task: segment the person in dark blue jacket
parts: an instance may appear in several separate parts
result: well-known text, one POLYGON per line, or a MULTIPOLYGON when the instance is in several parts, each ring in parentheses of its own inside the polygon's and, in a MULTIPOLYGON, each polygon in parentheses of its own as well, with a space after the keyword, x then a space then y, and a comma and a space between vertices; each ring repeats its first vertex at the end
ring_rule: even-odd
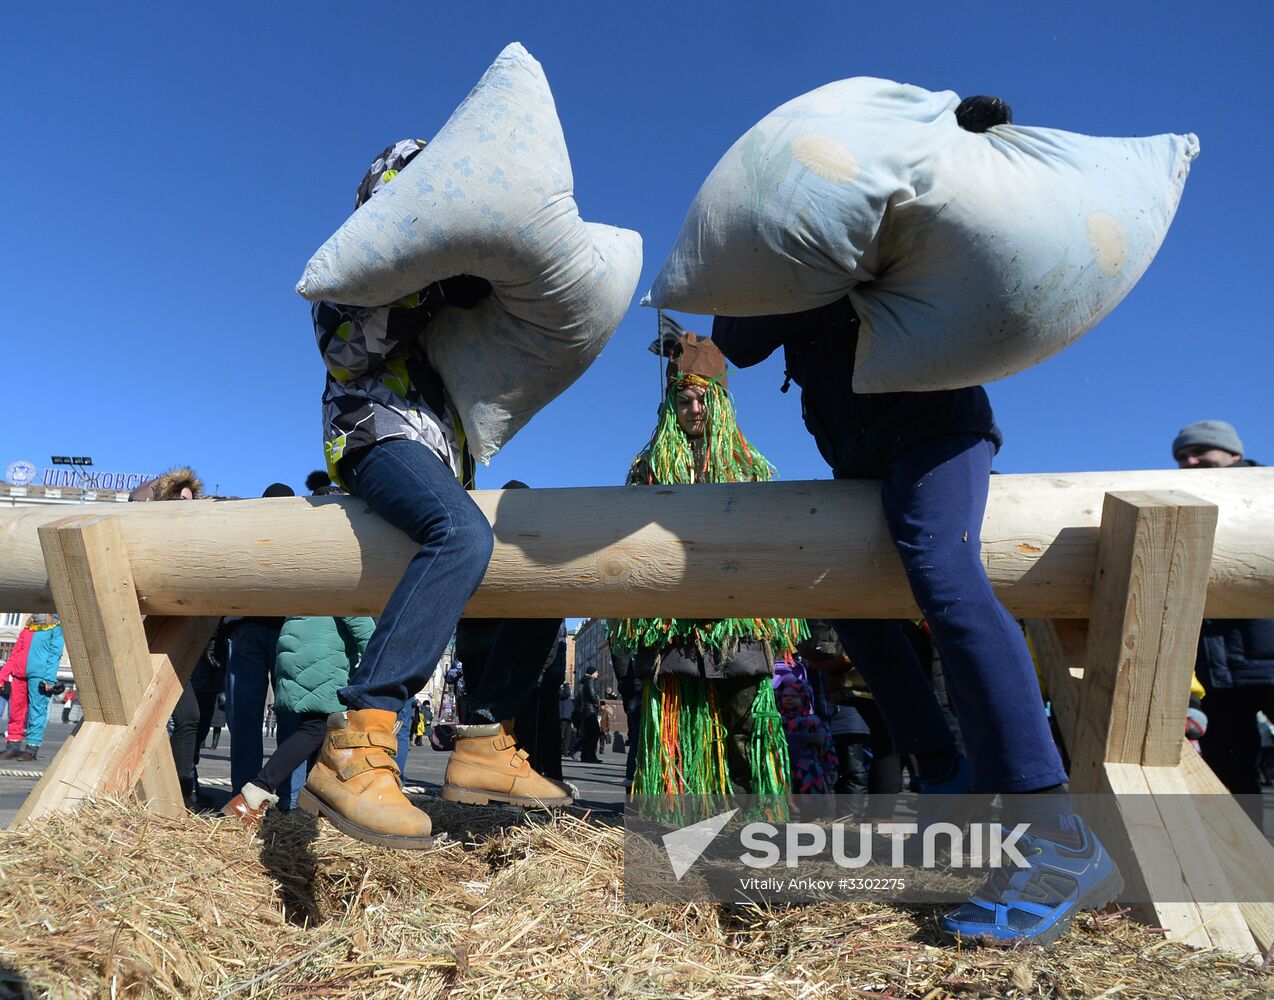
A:
MULTIPOLYGON (((1274 720, 1274 619, 1203 619, 1194 673, 1206 691, 1201 705, 1209 723, 1199 745, 1204 759, 1232 794, 1243 796, 1242 805, 1259 828, 1264 823, 1259 771, 1260 733, 1256 717, 1258 710, 1274 720)), ((1188 425, 1174 438, 1173 455, 1180 468, 1236 468, 1260 465, 1244 457, 1244 446, 1235 428, 1225 421, 1209 420, 1188 425)))
MULTIPOLYGON (((851 390, 860 321, 848 297, 819 308, 787 315, 715 319, 712 339, 731 362, 740 367, 755 365, 782 347, 787 380, 801 386, 802 418, 837 478, 881 478, 884 514, 914 595, 938 648, 969 758, 961 755, 914 649, 898 621, 834 621, 845 649, 869 684, 898 752, 916 757, 923 791, 1009 793, 1063 790, 1066 774, 1051 735, 1031 658, 1019 626, 995 597, 980 559, 980 530, 987 500, 992 460, 1002 441, 983 388, 863 395, 851 390)), ((993 877, 980 894, 943 919, 947 933, 986 940, 1044 943, 1061 935, 1079 909, 1108 904, 1123 887, 1119 873, 1098 841, 1062 799, 1040 810, 1031 867, 1009 878, 993 877)))

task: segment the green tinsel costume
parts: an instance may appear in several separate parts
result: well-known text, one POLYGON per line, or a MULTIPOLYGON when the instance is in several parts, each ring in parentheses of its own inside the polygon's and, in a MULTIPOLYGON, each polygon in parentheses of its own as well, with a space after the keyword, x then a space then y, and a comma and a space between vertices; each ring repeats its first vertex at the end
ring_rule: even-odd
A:
MULTIPOLYGON (((713 620, 664 618, 611 620, 610 643, 614 653, 654 656, 654 668, 644 685, 632 796, 655 807, 668 796, 718 796, 739 788, 769 799, 771 816, 784 813, 789 781, 787 742, 769 678, 688 676, 659 669, 667 656, 726 666, 741 652, 763 653, 768 674, 773 674, 773 660, 792 654, 808 633, 803 620, 744 618, 713 620)), ((659 409, 657 427, 649 443, 631 464, 628 485, 765 482, 775 477, 774 467, 749 443, 737 425, 733 403, 724 383, 725 361, 710 340, 688 334, 679 339, 679 354, 659 409), (690 438, 677 421, 677 394, 701 388, 706 415, 702 438, 690 438)))

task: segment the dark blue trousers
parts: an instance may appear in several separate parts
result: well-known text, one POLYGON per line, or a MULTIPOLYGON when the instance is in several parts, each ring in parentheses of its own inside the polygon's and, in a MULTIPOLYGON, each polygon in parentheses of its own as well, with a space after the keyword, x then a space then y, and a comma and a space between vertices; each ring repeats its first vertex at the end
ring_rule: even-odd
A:
MULTIPOLYGON (((980 558, 980 531, 985 511, 994 445, 980 435, 937 435, 912 444, 890 463, 882 488, 883 511, 917 603, 929 625, 947 681, 972 769, 973 790, 983 792, 1028 792, 1065 782, 1066 775, 1050 732, 1033 663, 1020 627, 995 597, 980 558)), ((841 620, 833 622, 847 651, 870 686, 898 753, 907 754, 943 749, 954 741, 925 673, 899 622, 883 620, 841 620)))

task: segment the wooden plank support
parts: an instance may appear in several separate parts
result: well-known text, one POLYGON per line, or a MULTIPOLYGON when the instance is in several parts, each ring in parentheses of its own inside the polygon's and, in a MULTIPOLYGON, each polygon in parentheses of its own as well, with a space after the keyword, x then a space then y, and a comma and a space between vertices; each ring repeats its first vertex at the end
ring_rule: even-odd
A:
POLYGON ((1215 505, 1178 493, 1109 493, 1104 502, 1075 744, 1071 749, 1073 791, 1084 792, 1098 788, 1103 763, 1174 765, 1178 762, 1205 597, 1217 511, 1215 505))
POLYGON ((1268 949, 1274 926, 1274 903, 1215 902, 1228 899, 1274 898, 1274 850, 1249 823, 1232 796, 1217 794, 1217 784, 1182 737, 1206 594, 1217 514, 1215 506, 1179 492, 1108 494, 1104 501, 1088 635, 1070 623, 1032 622, 1027 627, 1058 712, 1059 727, 1071 753, 1071 792, 1110 795, 1109 805, 1091 817, 1105 841, 1125 858, 1124 873, 1130 896, 1167 901, 1140 905, 1138 915, 1166 929, 1172 939, 1252 957, 1268 949), (1269 890, 1252 891, 1258 877, 1271 883, 1269 890))
POLYGON ((136 790, 150 808, 173 815, 182 809, 182 795, 164 729, 197 656, 215 624, 213 618, 153 619, 143 624, 127 553, 116 516, 80 515, 43 526, 39 533, 55 601, 83 703, 85 719, 55 757, 15 818, 14 825, 49 812, 70 808, 83 799, 99 795, 124 796, 136 790))

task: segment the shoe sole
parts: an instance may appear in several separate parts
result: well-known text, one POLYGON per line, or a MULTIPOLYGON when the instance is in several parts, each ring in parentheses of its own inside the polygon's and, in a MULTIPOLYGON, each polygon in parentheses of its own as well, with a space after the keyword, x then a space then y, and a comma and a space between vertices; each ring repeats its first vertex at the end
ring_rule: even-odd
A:
POLYGON ((1124 880, 1116 867, 1108 877, 1083 896, 1071 913, 1048 929, 1035 936, 1004 939, 986 935, 961 935, 948 931, 943 932, 950 937, 993 947, 1010 948, 1020 945, 1050 945, 1060 939, 1069 929, 1076 915, 1087 910, 1100 909, 1115 901, 1124 890, 1124 880))
POLYGON ((518 806, 531 809, 552 809, 569 806, 573 803, 573 798, 569 796, 549 800, 451 785, 444 785, 441 790, 441 798, 456 803, 474 805, 487 805, 494 802, 518 806))
POLYGON ((408 836, 387 834, 364 827, 349 820, 311 792, 308 788, 303 787, 298 793, 297 808, 311 815, 324 818, 342 833, 356 840, 374 845, 405 850, 425 850, 434 847, 433 836, 408 836))

